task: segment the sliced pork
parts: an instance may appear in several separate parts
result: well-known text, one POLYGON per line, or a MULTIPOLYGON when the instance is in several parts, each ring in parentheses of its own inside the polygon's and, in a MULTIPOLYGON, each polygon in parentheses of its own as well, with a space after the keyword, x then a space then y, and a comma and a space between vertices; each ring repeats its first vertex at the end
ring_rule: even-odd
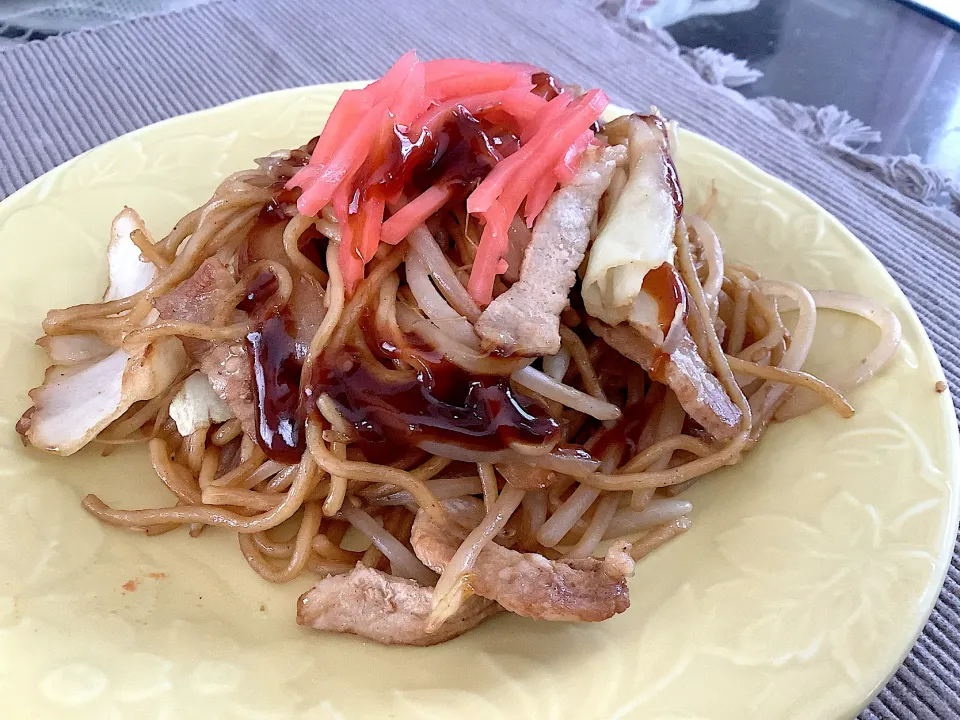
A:
MULTIPOLYGON (((139 346, 129 352, 106 343, 101 337, 90 333, 44 336, 37 342, 48 351, 52 364, 46 371, 43 384, 28 393, 34 405, 23 414, 16 426, 24 441, 52 453, 71 456, 138 402, 151 399, 165 391, 187 366, 187 357, 179 338, 172 337, 139 346)), ((153 243, 139 215, 130 208, 126 208, 113 220, 107 253, 108 287, 103 297, 107 301, 132 296, 147 287, 156 275, 156 267, 142 258, 141 250, 134 241, 135 232, 143 235, 141 241, 153 243)))
POLYGON ((733 402, 716 377, 710 373, 699 353, 696 345, 686 328, 682 328, 676 347, 669 355, 661 352, 638 331, 626 324, 611 326, 589 319, 589 327, 594 333, 619 353, 643 367, 654 380, 670 387, 676 395, 685 412, 717 440, 724 441, 731 439, 735 434, 741 418, 741 411, 733 402))
MULTIPOLYGON (((612 546, 605 558, 568 559, 552 561, 537 553, 521 553, 491 542, 481 550, 470 573, 470 585, 475 594, 495 601, 506 610, 526 617, 557 621, 602 621, 629 608, 629 593, 626 578, 633 573, 634 563, 628 553, 629 545, 612 546)), ((463 537, 449 527, 442 527, 420 510, 413 525, 411 543, 419 559, 437 572, 442 572, 456 552, 463 537)))
MULTIPOLYGON (((161 321, 174 320, 202 323, 209 323, 221 302, 234 287, 236 283, 230 271, 214 256, 204 261, 192 275, 169 292, 156 298, 153 305, 159 313, 161 321)), ((198 359, 208 350, 211 342, 203 340, 184 338, 184 346, 190 354, 198 359)))
MULTIPOLYGON (((249 354, 246 344, 239 342, 214 342, 184 337, 184 347, 200 364, 212 387, 240 421, 245 433, 252 439, 256 439, 256 427, 252 372, 249 354)), ((153 301, 161 320, 178 320, 202 323, 209 322, 222 301, 236 284, 229 270, 217 258, 209 258, 188 278, 171 291, 153 301)))
POLYGON ((584 154, 579 171, 571 183, 554 194, 537 220, 531 240, 525 251, 518 281, 491 302, 475 325, 485 349, 530 356, 555 354, 560 348, 559 315, 567 305, 569 292, 576 282, 576 271, 583 260, 591 238, 591 228, 597 213, 600 198, 609 186, 618 162, 623 162, 626 152, 622 146, 611 146, 600 150, 592 150, 584 154))
POLYGON ((470 597, 458 611, 434 632, 428 634, 426 627, 431 610, 433 589, 419 585, 415 581, 396 577, 359 564, 347 574, 327 576, 300 597, 297 608, 297 623, 319 630, 350 633, 388 645, 429 646, 447 641, 473 628, 501 609, 495 602, 479 597, 470 597))

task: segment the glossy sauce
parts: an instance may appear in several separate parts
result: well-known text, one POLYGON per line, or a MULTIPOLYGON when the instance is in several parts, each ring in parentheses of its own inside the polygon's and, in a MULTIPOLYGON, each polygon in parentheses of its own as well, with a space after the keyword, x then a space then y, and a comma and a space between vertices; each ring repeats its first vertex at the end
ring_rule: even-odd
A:
POLYGON ((259 329, 247 335, 254 381, 257 434, 259 443, 267 456, 279 462, 293 464, 299 462, 305 447, 304 418, 300 401, 300 378, 303 358, 293 337, 286 327, 287 321, 282 316, 275 314, 265 321, 259 329))
POLYGON ((274 274, 265 271, 259 274, 248 287, 245 295, 237 305, 237 309, 244 311, 251 315, 254 325, 260 325, 267 315, 271 314, 268 302, 273 296, 279 286, 274 274))
MULTIPOLYGON (((258 443, 270 458, 285 463, 297 462, 304 449, 304 421, 310 401, 325 392, 332 397, 347 420, 357 428, 361 448, 369 460, 388 461, 400 456, 415 444, 426 440, 491 451, 503 450, 512 442, 540 444, 559 435, 560 428, 542 406, 512 390, 506 377, 471 377, 443 359, 430 359, 430 353, 417 354, 418 376, 404 383, 390 384, 374 376, 348 354, 320 359, 309 393, 300 392, 303 351, 294 340, 295 330, 285 312, 271 313, 268 301, 276 289, 276 281, 266 272, 254 281, 238 307, 250 313, 258 329, 248 335, 255 390, 258 443)), ((455 186, 454 197, 460 200, 502 159, 520 147, 516 133, 460 109, 433 133, 426 130, 412 141, 399 127, 384 145, 385 150, 360 170, 348 222, 354 222, 359 200, 377 196, 388 201, 404 190, 421 191, 438 183, 455 186)), ((280 222, 288 219, 287 209, 300 192, 284 190, 285 176, 275 184, 276 199, 265 207, 250 238, 267 237, 280 222)), ((253 261, 260 255, 256 247, 241 250, 242 265, 253 261)), ((305 164, 309 155, 301 150, 291 156, 291 168, 305 164)), ((382 357, 392 349, 376 348, 382 357)))
POLYGON ((339 362, 322 363, 311 383, 314 398, 325 392, 330 396, 344 417, 356 430, 360 448, 369 461, 391 462, 414 446, 430 441, 478 451, 500 451, 513 442, 540 445, 559 436, 560 426, 539 403, 513 391, 506 377, 472 376, 445 360, 420 355, 416 377, 393 383, 376 376, 354 358, 340 356, 339 362))
POLYGON ((679 307, 681 312, 681 321, 685 323, 688 312, 688 299, 684 285, 675 267, 668 263, 664 263, 646 274, 642 283, 642 289, 656 301, 658 309, 658 325, 664 334, 668 333, 679 307))
POLYGON ((459 107, 436 129, 425 128, 415 137, 409 136, 407 127, 393 126, 392 134, 381 141, 359 170, 349 202, 346 221, 355 238, 362 232, 359 208, 372 199, 386 204, 396 201, 405 189, 413 197, 435 185, 454 188, 450 202, 460 201, 487 175, 494 165, 519 147, 517 135, 484 119, 479 119, 464 109, 459 107))
MULTIPOLYGON (((305 447, 304 424, 305 413, 300 396, 300 376, 306 348, 296 341, 296 324, 286 309, 278 312, 272 300, 278 285, 275 275, 266 271, 259 274, 248 287, 237 308, 249 314, 254 330, 247 335, 247 347, 250 360, 258 444, 270 459, 289 464, 299 462, 305 447)), ((287 190, 284 186, 300 167, 305 166, 319 139, 315 137, 303 147, 292 150, 282 165, 271 188, 274 194, 273 200, 265 204, 238 255, 237 269, 241 273, 252 263, 262 259, 286 260, 286 254, 282 247, 282 228, 294 212, 300 189, 287 190)), ((307 230, 312 235, 301 241, 301 251, 322 268, 322 254, 317 252, 314 241, 316 230, 307 230)))
POLYGON ((236 307, 250 314, 256 330, 246 335, 254 387, 255 418, 258 442, 266 455, 277 462, 297 463, 304 448, 303 416, 299 397, 300 375, 305 349, 296 343, 292 320, 286 312, 277 313, 270 301, 277 289, 278 283, 272 273, 264 272, 258 275, 247 289, 247 293, 236 307))
POLYGON ((351 212, 360 201, 374 196, 391 201, 407 188, 420 192, 438 184, 450 184, 460 187, 464 194, 484 178, 496 163, 516 151, 519 146, 518 136, 510 129, 486 120, 482 114, 479 118, 459 107, 435 131, 425 127, 417 137, 409 137, 407 128, 396 126, 379 154, 372 155, 359 172, 351 212))
POLYGON ((532 93, 539 96, 548 101, 559 95, 562 90, 562 84, 553 76, 546 71, 543 71, 532 74, 531 79, 534 85, 532 93))

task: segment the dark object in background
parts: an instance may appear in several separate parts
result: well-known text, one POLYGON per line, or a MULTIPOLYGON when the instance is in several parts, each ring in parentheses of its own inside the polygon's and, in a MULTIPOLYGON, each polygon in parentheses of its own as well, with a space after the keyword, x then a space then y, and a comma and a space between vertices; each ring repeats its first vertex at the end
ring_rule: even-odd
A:
POLYGON ((13 41, 24 42, 35 40, 43 40, 54 35, 59 34, 40 30, 23 27, 15 24, 0 22, 0 38, 13 41))
POLYGON ((761 0, 760 4, 752 10, 724 15, 711 15, 697 16, 672 25, 667 29, 680 45, 689 47, 708 46, 717 48, 747 60, 754 61, 774 54, 778 47, 778 42, 783 29, 783 21, 787 4, 781 0, 761 0))
POLYGON ((960 3, 950 11, 954 13, 954 17, 948 17, 935 10, 932 10, 923 3, 912 0, 897 0, 895 1, 913 9, 922 14, 946 25, 956 31, 960 32, 960 3))
POLYGON ((835 105, 882 133, 882 143, 867 148, 871 152, 887 155, 917 154, 950 177, 960 178, 960 35, 949 24, 915 11, 913 3, 890 0, 762 0, 755 9, 734 14, 698 16, 672 25, 667 29, 680 44, 688 47, 711 46, 745 59, 765 75, 756 82, 736 89, 748 97, 775 96, 813 107, 835 105))

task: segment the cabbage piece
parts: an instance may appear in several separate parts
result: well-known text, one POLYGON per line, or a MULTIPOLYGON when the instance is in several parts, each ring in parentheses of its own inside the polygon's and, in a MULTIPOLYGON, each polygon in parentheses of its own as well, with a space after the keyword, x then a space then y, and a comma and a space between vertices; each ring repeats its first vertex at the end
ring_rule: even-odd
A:
POLYGON ((220 423, 235 417, 233 412, 217 393, 204 373, 194 372, 185 382, 171 402, 169 409, 170 417, 175 421, 180 435, 186 437, 201 429, 220 423))
POLYGON ((582 285, 582 295, 588 314, 610 325, 628 321, 646 334, 662 334, 656 324, 657 300, 643 290, 643 282, 648 272, 666 263, 672 265, 675 253, 674 234, 682 206, 682 199, 669 149, 665 124, 658 116, 633 115, 619 121, 628 124, 629 150, 629 176, 620 196, 606 218, 602 230, 592 244, 582 285))

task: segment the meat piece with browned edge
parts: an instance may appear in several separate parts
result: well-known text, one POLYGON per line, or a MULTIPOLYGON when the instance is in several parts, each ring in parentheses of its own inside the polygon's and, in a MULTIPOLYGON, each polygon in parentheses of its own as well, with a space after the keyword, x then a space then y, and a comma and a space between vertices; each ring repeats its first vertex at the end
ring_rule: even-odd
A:
POLYGON ((733 402, 717 378, 709 371, 688 331, 684 327, 676 348, 662 359, 658 361, 659 352, 651 342, 635 329, 626 324, 610 326, 590 317, 588 324, 592 332, 625 357, 639 364, 656 381, 664 384, 673 390, 686 413, 717 440, 725 442, 734 436, 741 419, 742 412, 733 402))
MULTIPOLYGON (((200 365, 215 391, 234 412, 248 437, 257 439, 251 365, 247 346, 242 342, 215 342, 191 338, 183 338, 184 346, 200 365)), ((235 285, 232 275, 217 258, 207 258, 193 274, 169 292, 156 298, 154 304, 162 320, 178 320, 208 324, 221 302, 235 285)))
MULTIPOLYGON (((192 275, 168 292, 154 299, 154 306, 159 313, 161 322, 171 320, 201 323, 208 323, 212 318, 220 303, 234 287, 236 283, 228 269, 214 256, 205 260, 192 275)), ((192 338, 183 338, 185 348, 191 356, 198 358, 209 346, 209 341, 192 338)))
POLYGON ((347 574, 327 576, 300 597, 297 608, 297 623, 320 630, 350 633, 388 645, 429 646, 447 641, 473 628, 501 609, 496 603, 479 597, 469 598, 457 612, 432 633, 426 632, 427 621, 431 611, 433 588, 421 586, 414 581, 393 576, 359 564, 347 574))
MULTIPOLYGON (((537 553, 521 553, 491 542, 481 550, 470 573, 469 585, 475 594, 495 601, 506 610, 522 616, 553 621, 602 621, 629 608, 629 593, 626 578, 633 573, 634 563, 627 552, 629 545, 614 545, 604 558, 565 559, 552 561, 537 553)), ((437 572, 443 572, 463 540, 454 527, 442 527, 421 510, 413 525, 411 543, 418 558, 437 572)))
POLYGON ((617 163, 625 160, 626 150, 621 146, 610 146, 601 150, 593 148, 584 154, 579 171, 571 183, 554 194, 537 220, 531 240, 525 252, 518 281, 490 303, 476 322, 476 330, 485 349, 529 356, 554 355, 560 349, 559 318, 568 301, 568 295, 576 280, 576 271, 582 262, 591 239, 591 227, 597 212, 600 199, 609 186, 617 163))

